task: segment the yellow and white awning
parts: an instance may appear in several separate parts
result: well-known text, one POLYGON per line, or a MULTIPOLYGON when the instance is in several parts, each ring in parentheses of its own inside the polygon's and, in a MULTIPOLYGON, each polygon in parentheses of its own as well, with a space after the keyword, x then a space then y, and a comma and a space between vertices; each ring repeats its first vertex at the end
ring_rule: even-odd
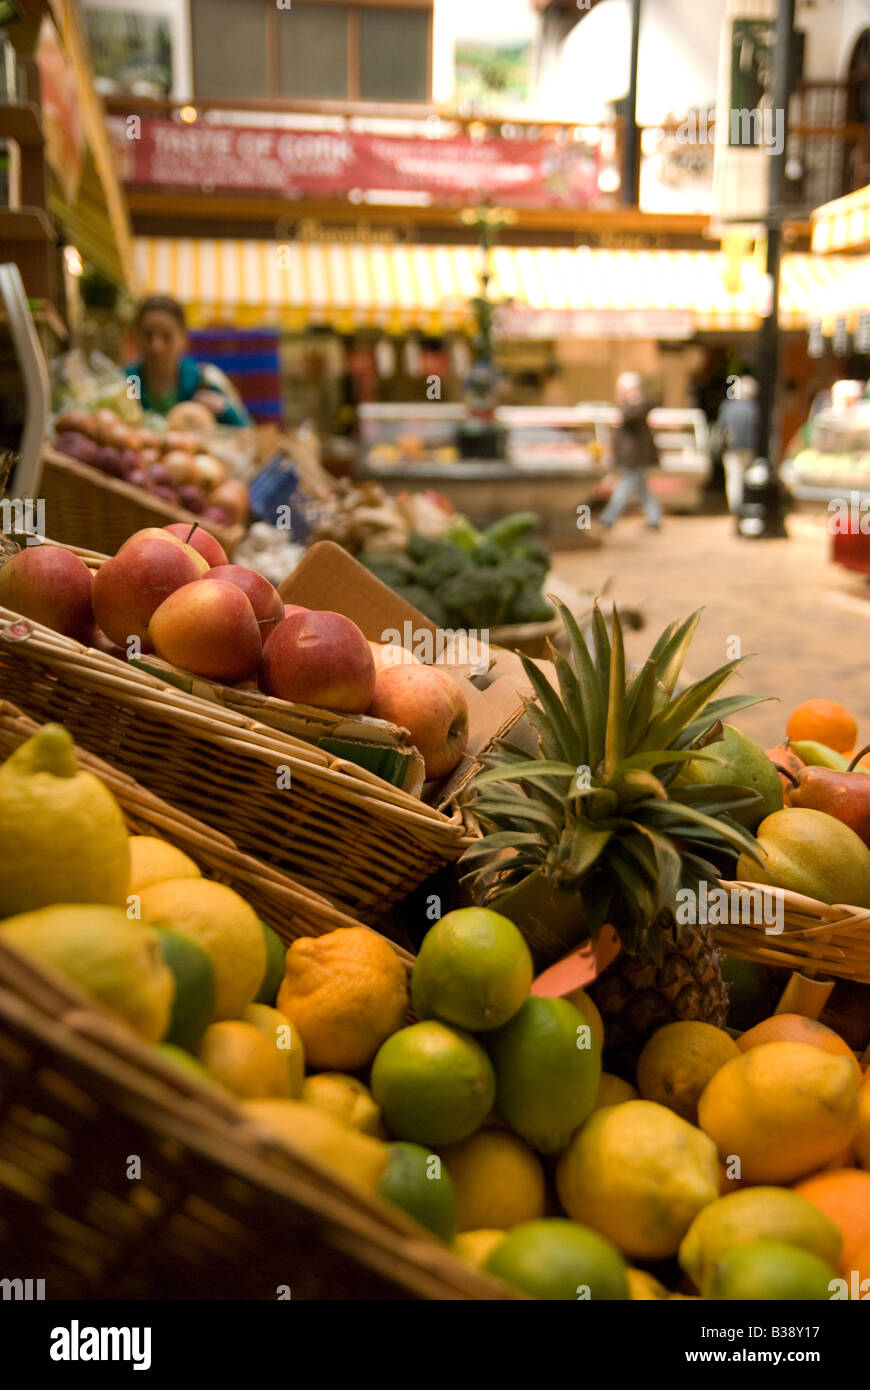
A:
POLYGON ((849 250, 870 249, 870 185, 822 206, 813 212, 812 249, 814 253, 840 252, 849 250))
MULTIPOLYGON (((394 333, 414 327, 434 334, 469 324, 469 300, 478 293, 482 254, 476 247, 399 244, 359 244, 281 243, 251 240, 140 238, 135 245, 144 292, 172 294, 186 306, 192 326, 233 322, 240 327, 273 324, 295 332, 313 323, 328 324, 345 333, 373 325, 394 333)), ((501 246, 493 250, 491 296, 540 313, 636 311, 689 313, 695 331, 740 331, 756 329, 763 311, 764 285, 750 260, 736 288, 728 258, 723 252, 606 250, 501 246)), ((785 329, 798 329, 823 316, 825 300, 850 258, 789 255, 783 263, 779 319, 785 329)))

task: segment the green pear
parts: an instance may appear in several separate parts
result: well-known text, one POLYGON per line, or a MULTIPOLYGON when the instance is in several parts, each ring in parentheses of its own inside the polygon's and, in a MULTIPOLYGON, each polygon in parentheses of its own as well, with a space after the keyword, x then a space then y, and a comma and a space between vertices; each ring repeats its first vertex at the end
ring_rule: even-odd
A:
POLYGON ((758 793, 762 799, 753 806, 732 812, 734 818, 750 830, 754 830, 764 818, 783 808, 783 789, 777 769, 765 751, 742 731, 730 725, 725 725, 722 740, 706 746, 703 752, 723 760, 724 764, 699 759, 690 762, 676 780, 681 785, 722 785, 746 787, 758 793))
POLYGON ((870 908, 870 850, 853 830, 827 813, 807 808, 788 807, 769 816, 758 826, 757 837, 759 845, 766 857, 763 868, 744 855, 738 862, 736 878, 790 890, 825 903, 870 908))

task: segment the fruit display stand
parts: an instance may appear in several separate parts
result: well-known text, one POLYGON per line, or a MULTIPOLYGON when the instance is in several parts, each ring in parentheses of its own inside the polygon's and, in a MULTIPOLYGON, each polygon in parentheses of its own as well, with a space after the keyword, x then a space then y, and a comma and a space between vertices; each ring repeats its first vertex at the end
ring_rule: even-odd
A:
MULTIPOLYGON (((64 722, 78 744, 128 772, 155 794, 231 836, 239 847, 372 923, 431 874, 461 855, 470 842, 460 812, 439 810, 342 757, 224 707, 179 690, 149 674, 32 622, 18 627, 18 615, 0 607, 0 694, 39 720, 64 722)), ((85 562, 97 568, 103 558, 79 551, 85 562)))
MULTIPOLYGON (((229 1094, 202 1082, 138 1038, 69 981, 0 943, 0 1225, 23 1268, 38 1270, 49 1298, 162 1298, 273 1299, 284 1286, 297 1298, 372 1298, 495 1299, 511 1295, 425 1236, 407 1217, 304 1152, 261 1131, 229 1094), (141 1180, 129 1181, 128 1154, 141 1159, 141 1180)), ((288 943, 297 936, 356 924, 320 899, 245 858, 228 840, 155 798, 132 780, 79 749, 77 762, 100 778, 116 798, 132 833, 158 834, 183 850, 208 874, 240 890, 288 943)), ((38 726, 9 704, 0 704, 0 760, 32 736, 38 726)))
POLYGON ((57 542, 94 551, 113 552, 135 531, 153 526, 161 527, 174 522, 185 522, 192 526, 199 524, 212 533, 221 544, 229 557, 244 535, 244 526, 226 527, 196 516, 178 505, 64 455, 47 444, 43 450, 40 495, 45 501, 46 531, 57 542))

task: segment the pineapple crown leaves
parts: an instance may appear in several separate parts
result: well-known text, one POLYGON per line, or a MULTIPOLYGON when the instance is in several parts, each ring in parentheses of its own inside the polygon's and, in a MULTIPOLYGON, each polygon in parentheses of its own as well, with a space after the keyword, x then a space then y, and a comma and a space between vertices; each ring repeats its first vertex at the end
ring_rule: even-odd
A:
POLYGON ((543 871, 560 889, 582 893, 583 913, 593 933, 611 919, 628 949, 656 950, 657 922, 679 890, 719 876, 708 856, 719 852, 744 853, 760 862, 756 841, 734 816, 760 803, 754 789, 721 784, 673 785, 685 762, 723 762, 703 747, 721 736, 723 720, 760 700, 748 695, 715 698, 745 658, 734 659, 676 694, 681 671, 701 616, 700 611, 664 630, 642 666, 627 678, 622 624, 615 608, 610 635, 597 603, 593 609, 591 642, 587 642, 573 614, 556 598, 571 659, 552 649, 558 691, 531 659, 520 658, 535 697, 525 700, 526 715, 538 742, 539 756, 502 740, 483 758, 484 768, 472 784, 471 807, 485 834, 465 855, 462 863, 474 885, 488 896, 511 888, 536 871, 543 871))

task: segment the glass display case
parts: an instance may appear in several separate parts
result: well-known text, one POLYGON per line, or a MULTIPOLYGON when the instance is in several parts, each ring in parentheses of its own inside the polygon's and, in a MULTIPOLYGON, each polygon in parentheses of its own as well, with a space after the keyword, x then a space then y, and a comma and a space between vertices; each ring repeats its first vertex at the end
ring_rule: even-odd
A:
POLYGON ((795 499, 811 501, 829 501, 853 490, 870 494, 870 400, 862 400, 845 409, 827 409, 819 412, 804 426, 802 446, 784 461, 781 472, 787 487, 795 499))

